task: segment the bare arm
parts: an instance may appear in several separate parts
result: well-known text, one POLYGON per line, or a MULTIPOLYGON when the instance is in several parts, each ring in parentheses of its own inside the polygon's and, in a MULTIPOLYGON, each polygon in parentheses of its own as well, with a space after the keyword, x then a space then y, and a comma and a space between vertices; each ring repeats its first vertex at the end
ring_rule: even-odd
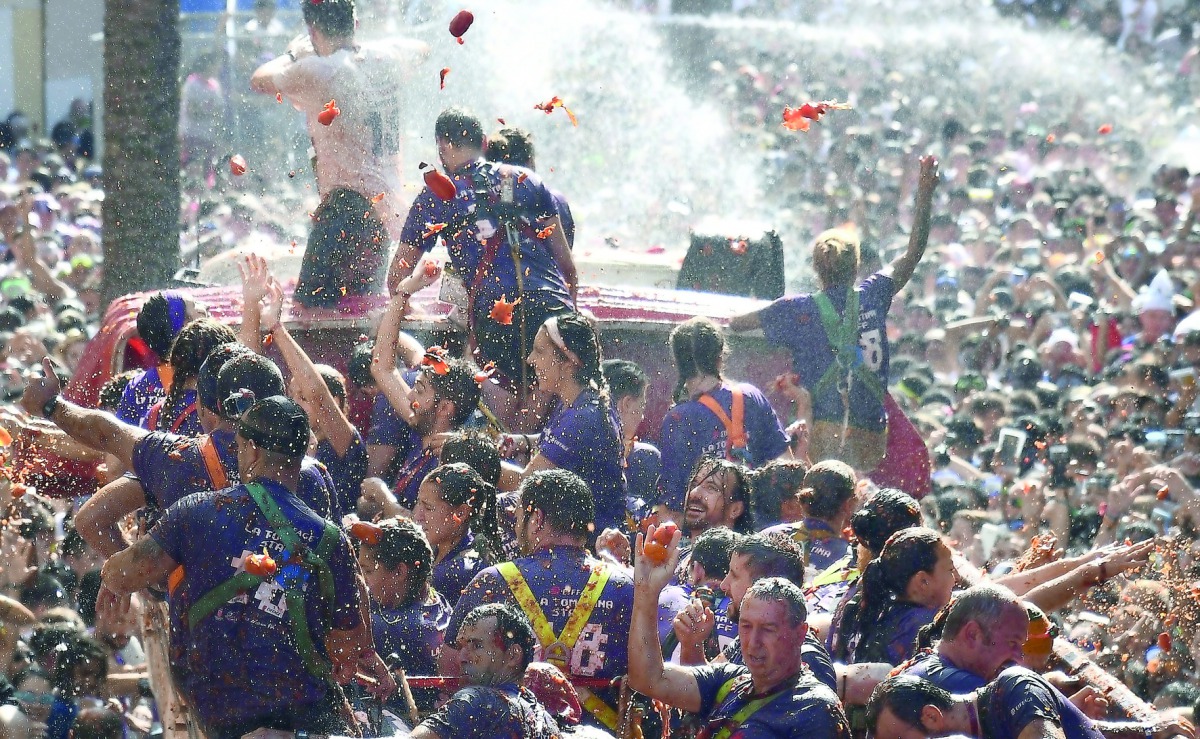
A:
POLYGON ((761 328, 761 319, 758 312, 754 312, 734 317, 731 319, 728 326, 731 331, 738 332, 747 332, 761 328))
POLYGON ((516 490, 522 480, 536 472, 545 470, 558 469, 556 465, 539 453, 532 458, 524 468, 506 462, 502 464, 501 476, 498 487, 501 491, 509 491, 516 490))
POLYGON ((399 288, 401 282, 412 274, 415 266, 423 256, 423 252, 417 245, 401 242, 398 247, 389 268, 387 283, 390 293, 395 294, 399 288))
POLYGON ((1026 725, 1019 735, 1018 739, 1066 739, 1065 735, 1060 727, 1052 722, 1041 719, 1037 719, 1026 725))
POLYGON ((840 687, 839 692, 839 697, 845 705, 865 706, 869 700, 874 688, 887 677, 894 667, 885 663, 860 663, 852 665, 844 665, 837 662, 834 666, 840 687))
POLYGON ((577 292, 578 288, 578 275, 572 252, 567 241, 560 218, 556 215, 541 222, 544 227, 548 225, 554 228, 547 238, 551 255, 559 269, 565 281, 575 309, 578 310, 577 292))
POLYGON ((111 557, 125 549, 129 546, 118 524, 123 518, 146 504, 145 493, 138 480, 122 476, 102 488, 81 507, 75 518, 76 529, 87 544, 103 556, 111 557))
POLYGON ((933 194, 938 181, 938 163, 936 158, 931 155, 925 155, 920 160, 920 174, 914 212, 914 222, 911 230, 909 243, 905 253, 895 260, 890 266, 896 292, 903 288, 911 278, 926 249, 929 237, 933 194))
POLYGON ((384 314, 373 351, 371 373, 381 391, 387 399, 389 403, 406 423, 412 423, 412 413, 407 400, 410 388, 404 380, 396 365, 396 349, 398 342, 399 328, 406 314, 409 297, 408 293, 402 291, 395 295, 384 314))
POLYGON ((126 595, 164 582, 172 571, 177 567, 177 563, 164 551, 152 537, 146 536, 128 548, 108 559, 102 569, 102 579, 104 587, 116 594, 126 595))
POLYGON ((307 33, 296 37, 289 45, 284 54, 260 66, 252 75, 250 82, 251 89, 256 92, 274 95, 281 92, 276 83, 276 76, 286 71, 300 59, 313 53, 311 42, 307 33))

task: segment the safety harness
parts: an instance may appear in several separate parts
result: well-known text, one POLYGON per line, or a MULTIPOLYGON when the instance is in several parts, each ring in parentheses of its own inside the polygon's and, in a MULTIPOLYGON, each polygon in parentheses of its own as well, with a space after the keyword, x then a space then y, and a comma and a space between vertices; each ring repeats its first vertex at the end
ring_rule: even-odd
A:
MULTIPOLYGON (((790 691, 782 689, 775 693, 749 702, 728 719, 723 722, 723 727, 710 735, 706 733, 702 734, 706 739, 728 739, 736 729, 742 725, 752 716, 760 710, 790 691)), ((735 689, 739 689, 745 686, 751 679, 747 674, 731 679, 722 684, 717 693, 714 705, 720 707, 735 689)))
POLYGON ((697 399, 702 404, 718 418, 726 430, 726 458, 732 461, 736 461, 748 465, 752 464, 744 422, 744 397, 742 391, 736 387, 729 387, 732 398, 731 406, 732 418, 726 414, 722 406, 711 394, 705 393, 697 399))
MULTIPOLYGON (((612 571, 607 566, 597 566, 593 568, 589 579, 561 633, 556 636, 537 599, 516 564, 512 562, 505 562, 498 565, 498 570, 531 624, 543 651, 543 658, 569 675, 570 655, 600 598, 612 571)), ((618 728, 619 716, 615 710, 586 687, 575 686, 583 706, 605 726, 611 730, 618 728)))
POLYGON ((813 396, 820 396, 832 387, 836 389, 842 402, 843 412, 839 451, 844 449, 850 422, 850 396, 854 380, 859 381, 882 403, 886 391, 877 376, 863 363, 859 343, 859 328, 860 306, 858 292, 850 286, 847 290, 846 308, 843 315, 839 315, 826 293, 817 293, 814 298, 834 361, 814 386, 812 392, 813 396))
MULTIPOLYGON (((197 403, 194 401, 185 406, 179 415, 172 423, 169 430, 173 434, 178 434, 180 430, 189 417, 193 415, 197 412, 197 403)), ((165 399, 157 402, 151 406, 147 416, 147 428, 151 431, 157 431, 160 417, 166 402, 165 399)))
MULTIPOLYGON (((255 575, 245 571, 239 572, 197 598, 184 615, 184 625, 192 632, 204 620, 235 598, 256 589, 265 582, 276 581, 283 586, 294 643, 308 672, 319 679, 331 679, 331 664, 317 651, 307 618, 305 585, 315 573, 319 590, 327 605, 335 598, 332 572, 327 563, 340 537, 340 530, 333 524, 325 520, 322 534, 315 551, 304 543, 294 526, 261 483, 246 484, 246 490, 285 548, 284 562, 276 575, 255 575)), ((185 576, 180 567, 171 575, 172 593, 185 576)))

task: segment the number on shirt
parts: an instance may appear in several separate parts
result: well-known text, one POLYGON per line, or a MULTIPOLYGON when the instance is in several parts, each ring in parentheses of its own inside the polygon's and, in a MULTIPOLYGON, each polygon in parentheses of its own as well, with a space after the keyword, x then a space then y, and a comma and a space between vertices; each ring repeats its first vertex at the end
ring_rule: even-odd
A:
POLYGON ((606 653, 601 649, 609 639, 602 631, 600 625, 589 623, 584 627, 572 651, 570 662, 570 674, 592 677, 605 666, 606 653))
POLYGON ((883 353, 881 339, 881 333, 879 329, 872 329, 872 330, 861 333, 859 342, 862 352, 864 365, 869 369, 873 371, 879 370, 882 364, 883 358, 883 353))

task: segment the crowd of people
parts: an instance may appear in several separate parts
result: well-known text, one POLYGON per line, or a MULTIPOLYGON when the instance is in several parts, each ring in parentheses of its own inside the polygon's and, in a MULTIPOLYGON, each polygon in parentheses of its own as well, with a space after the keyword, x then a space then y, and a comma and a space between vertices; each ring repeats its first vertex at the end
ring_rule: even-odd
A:
MULTIPOLYGON (((602 325, 579 306, 570 200, 535 172, 532 141, 519 128, 488 135, 480 118, 453 107, 434 126, 440 169, 403 213, 390 208, 395 147, 375 126, 397 102, 380 91, 365 110, 349 105, 404 59, 359 48, 353 0, 303 4, 307 32, 248 76, 252 90, 305 111, 320 204, 308 220, 300 284, 284 285, 261 256, 239 258, 243 310, 235 332, 184 290, 155 293, 138 310, 137 335, 155 361, 107 380, 95 410, 61 395, 98 327, 102 191, 83 105, 43 144, 17 114, 3 125, 0 216, 5 475, 0 487, 0 731, 6 737, 309 737, 797 736, 1194 737, 1200 632, 1200 264, 1196 262, 1200 183, 1184 165, 1163 165, 1129 188, 1144 153, 1063 124, 1050 130, 901 108, 881 90, 845 81, 855 111, 786 145, 812 172, 788 165, 811 238, 812 292, 788 295, 724 324, 697 316, 670 331, 676 397, 663 419, 644 419, 650 377, 636 357, 605 357, 602 325), (297 312, 378 291, 391 296, 376 330, 338 369, 314 361, 285 318, 289 290, 297 312), (460 280, 465 331, 432 346, 403 331, 413 295, 446 280, 460 280), (791 358, 792 370, 764 388, 728 375, 730 334, 755 331, 791 358), (98 488, 84 495, 37 489, 50 458, 94 467, 98 488), (1060 655, 1068 645, 1107 673, 1110 684, 1090 683, 1060 655), (1155 709, 1121 716, 1119 693, 1135 695, 1155 709), (351 398, 371 398, 368 421, 356 427, 351 398), (427 255, 438 244, 450 255, 443 265, 427 255)), ((785 69, 710 70, 743 138, 778 140, 785 69)), ((278 216, 240 193, 226 211, 192 212, 227 247, 278 216)))

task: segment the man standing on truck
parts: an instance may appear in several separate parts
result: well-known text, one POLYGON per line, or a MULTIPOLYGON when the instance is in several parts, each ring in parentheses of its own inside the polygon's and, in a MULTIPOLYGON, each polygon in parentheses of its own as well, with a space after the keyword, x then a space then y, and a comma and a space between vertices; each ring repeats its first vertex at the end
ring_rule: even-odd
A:
POLYGON ((314 169, 321 201, 315 213, 295 293, 296 301, 308 307, 334 307, 343 296, 368 294, 378 287, 384 258, 391 240, 400 237, 401 215, 405 210, 401 201, 400 83, 429 50, 425 44, 408 40, 361 44, 355 41, 356 17, 355 0, 327 0, 301 3, 308 32, 291 41, 284 55, 262 65, 250 78, 253 91, 285 98, 304 113, 314 152, 314 169))

